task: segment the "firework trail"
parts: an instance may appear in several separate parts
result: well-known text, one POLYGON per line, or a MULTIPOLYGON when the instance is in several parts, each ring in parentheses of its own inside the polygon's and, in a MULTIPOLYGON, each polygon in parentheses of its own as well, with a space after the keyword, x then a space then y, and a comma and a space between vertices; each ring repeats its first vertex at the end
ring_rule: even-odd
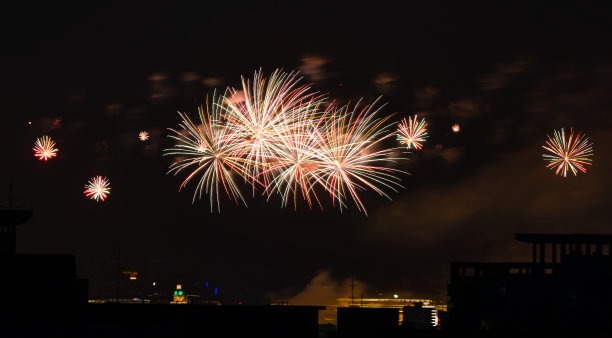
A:
POLYGON ((50 158, 57 156, 58 149, 53 147, 55 147, 55 142, 51 138, 45 135, 35 141, 35 145, 33 148, 34 152, 34 156, 41 160, 47 161, 50 158))
POLYGON ((405 117, 398 126, 398 131, 397 138, 400 143, 407 146, 407 149, 415 148, 416 149, 422 149, 422 145, 421 143, 425 141, 428 136, 426 130, 427 124, 424 118, 417 122, 417 115, 413 115, 415 117, 406 119, 405 117))
POLYGON ((573 129, 570 129, 570 133, 567 139, 563 127, 558 131, 554 129, 554 137, 548 136, 548 140, 543 148, 549 152, 542 155, 545 161, 549 162, 546 168, 555 169, 555 175, 560 174, 566 178, 569 169, 576 177, 578 169, 586 174, 585 165, 591 165, 593 153, 592 143, 589 143, 587 137, 579 133, 575 136, 573 129))
POLYGON ((221 188, 225 191, 230 199, 236 201, 240 200, 247 205, 234 179, 235 173, 246 178, 251 177, 245 167, 243 158, 236 156, 236 136, 220 118, 219 110, 225 100, 224 96, 217 97, 213 95, 210 105, 207 98, 205 107, 199 107, 199 116, 200 124, 196 125, 185 113, 178 113, 182 120, 180 124, 181 130, 168 129, 175 135, 168 135, 178 143, 172 148, 166 149, 164 155, 177 155, 182 157, 170 166, 169 172, 179 173, 184 170, 192 170, 182 183, 179 191, 189 182, 200 175, 193 197, 192 203, 197 197, 202 198, 203 193, 208 193, 212 212, 216 203, 218 212, 220 212, 220 194, 221 188))
POLYGON ((83 192, 86 196, 97 201, 104 201, 110 193, 110 181, 106 177, 98 176, 94 176, 85 186, 86 190, 83 192))

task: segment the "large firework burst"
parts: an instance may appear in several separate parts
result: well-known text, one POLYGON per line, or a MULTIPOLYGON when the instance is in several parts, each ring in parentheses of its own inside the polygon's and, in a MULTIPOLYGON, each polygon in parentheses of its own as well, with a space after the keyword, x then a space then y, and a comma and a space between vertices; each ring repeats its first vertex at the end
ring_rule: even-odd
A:
POLYGON ((542 155, 545 161, 549 162, 546 168, 555 169, 555 174, 560 174, 565 178, 569 169, 576 177, 578 169, 586 174, 585 165, 591 165, 593 153, 592 143, 589 143, 587 137, 578 133, 575 136, 573 129, 570 129, 570 133, 567 139, 563 127, 559 130, 554 130, 554 137, 548 136, 548 140, 543 148, 549 152, 542 155))
POLYGON ((177 156, 169 171, 177 174, 185 169, 191 171, 181 185, 181 189, 191 180, 197 177, 198 183, 192 200, 208 193, 212 212, 215 206, 220 212, 220 195, 223 190, 237 204, 239 199, 246 205, 236 181, 241 176, 245 185, 250 185, 254 196, 257 189, 261 188, 268 199, 278 193, 285 208, 291 200, 296 207, 299 196, 311 207, 315 203, 323 207, 317 191, 328 192, 334 205, 343 210, 353 201, 359 210, 367 214, 365 206, 359 195, 360 191, 371 190, 388 198, 384 190, 400 188, 399 179, 394 175, 401 171, 384 166, 395 159, 393 153, 401 153, 397 147, 387 148, 384 141, 395 134, 387 132, 393 124, 388 123, 389 116, 380 118, 375 115, 381 107, 375 108, 378 100, 371 105, 347 105, 338 109, 323 96, 311 93, 308 86, 299 85, 297 73, 283 73, 277 70, 266 80, 260 71, 255 73, 253 81, 242 79, 242 90, 228 88, 221 96, 215 97, 199 110, 199 124, 194 123, 186 113, 179 113, 182 121, 178 130, 170 129, 176 146, 165 150, 165 155, 177 156))
POLYGON ((46 161, 50 158, 57 156, 58 149, 55 147, 55 143, 49 136, 45 135, 35 141, 35 145, 33 148, 34 152, 34 156, 40 158, 38 159, 46 161))
POLYGON ((401 144, 405 145, 409 149, 413 148, 418 149, 422 149, 422 142, 424 142, 428 136, 426 130, 427 124, 424 118, 417 122, 417 115, 414 115, 413 118, 404 118, 398 126, 398 131, 397 138, 401 144))
POLYGON ((84 194, 88 197, 97 201, 104 201, 110 193, 110 181, 106 177, 100 176, 95 176, 85 185, 85 189, 84 194))

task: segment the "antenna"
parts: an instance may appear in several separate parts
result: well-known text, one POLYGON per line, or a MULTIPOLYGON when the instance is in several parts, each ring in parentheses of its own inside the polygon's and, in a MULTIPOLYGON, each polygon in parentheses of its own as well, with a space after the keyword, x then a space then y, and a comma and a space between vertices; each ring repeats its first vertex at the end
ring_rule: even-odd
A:
POLYGON ((9 180, 9 196, 8 200, 9 206, 9 210, 12 210, 12 198, 14 186, 12 175, 9 180))
POLYGON ((116 267, 117 271, 116 280, 116 293, 115 302, 118 303, 119 301, 119 293, 121 274, 120 262, 121 252, 119 245, 118 247, 117 254, 116 267))
POLYGON ((354 305, 354 287, 359 285, 354 283, 354 270, 352 267, 351 272, 351 300, 350 307, 353 307, 354 305))

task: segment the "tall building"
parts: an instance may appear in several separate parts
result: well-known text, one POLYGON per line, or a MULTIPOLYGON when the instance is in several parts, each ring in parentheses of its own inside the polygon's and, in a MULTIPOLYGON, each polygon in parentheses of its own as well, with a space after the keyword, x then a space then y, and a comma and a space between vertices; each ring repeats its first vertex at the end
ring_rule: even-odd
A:
POLYGON ((532 262, 489 263, 475 262, 451 262, 451 279, 448 291, 449 299, 449 328, 459 330, 539 331, 605 332, 612 333, 612 286, 612 258, 610 249, 612 244, 612 235, 582 234, 516 234, 516 240, 532 245, 532 262))

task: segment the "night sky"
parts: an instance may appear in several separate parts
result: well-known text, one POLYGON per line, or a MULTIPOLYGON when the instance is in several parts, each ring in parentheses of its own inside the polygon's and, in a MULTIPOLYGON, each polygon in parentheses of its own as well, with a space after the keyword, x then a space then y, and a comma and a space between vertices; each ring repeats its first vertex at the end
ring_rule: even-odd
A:
POLYGON ((144 279, 152 266, 164 265, 167 272, 156 280, 169 288, 180 281, 186 289, 207 281, 222 289, 220 299, 227 304, 280 298, 319 305, 349 292, 351 274, 358 284, 356 294, 445 298, 451 261, 529 261, 530 246, 514 241, 514 233, 611 233, 612 172, 612 59, 608 10, 584 3, 552 7, 519 2, 474 4, 429 2, 400 8, 380 1, 364 6, 301 2, 293 7, 281 1, 273 3, 202 2, 201 6, 114 4, 99 8, 51 4, 6 8, 2 22, 3 65, 1 110, 2 162, 0 169, 0 202, 7 207, 10 178, 14 183, 13 204, 34 210, 33 219, 18 228, 18 253, 74 253, 79 277, 90 280, 90 298, 113 297, 116 253, 120 248, 122 265, 140 272, 144 279), (244 186, 248 209, 223 198, 221 213, 211 213, 208 199, 192 201, 193 187, 177 191, 184 177, 166 174, 172 159, 162 152, 173 145, 166 128, 178 128, 178 111, 194 113, 204 97, 215 89, 240 86, 240 76, 251 78, 260 67, 267 76, 276 69, 299 70, 315 91, 328 94, 339 102, 372 101, 382 95, 383 114, 394 114, 395 121, 419 112, 428 122, 429 140, 397 167, 411 174, 400 175, 405 189, 390 193, 392 202, 371 192, 363 193, 368 217, 351 205, 342 213, 327 203, 324 211, 299 203, 297 210, 282 208, 280 198, 251 197, 248 186, 244 186), (593 144, 594 160, 587 173, 563 178, 546 168, 542 146, 554 130, 564 127, 584 132, 593 144), (111 194, 105 203, 92 201, 83 195, 83 185, 95 174, 111 179, 111 194), (46 133, 58 142, 59 155, 45 163, 33 157, 34 141, 46 133), (147 143, 137 140, 141 129, 152 133, 147 143), (462 127, 457 135, 450 130, 456 122, 462 127))

